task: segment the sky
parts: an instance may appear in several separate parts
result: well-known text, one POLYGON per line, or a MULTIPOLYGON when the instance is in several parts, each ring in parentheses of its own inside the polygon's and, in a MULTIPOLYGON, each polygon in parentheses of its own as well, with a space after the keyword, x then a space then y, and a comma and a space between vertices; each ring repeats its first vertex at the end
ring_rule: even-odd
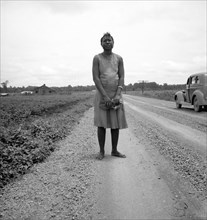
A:
POLYGON ((9 81, 8 86, 40 86, 44 84, 50 87, 54 86, 63 87, 61 86, 94 85, 92 74, 92 61, 94 56, 103 51, 99 41, 105 32, 110 32, 114 39, 114 45, 113 52, 122 56, 125 70, 125 85, 143 80, 160 84, 184 84, 190 74, 198 72, 207 72, 206 56, 207 26, 206 16, 207 0, 159 1, 154 0, 148 1, 68 1, 53 0, 41 1, 1 0, 1 82, 9 81))

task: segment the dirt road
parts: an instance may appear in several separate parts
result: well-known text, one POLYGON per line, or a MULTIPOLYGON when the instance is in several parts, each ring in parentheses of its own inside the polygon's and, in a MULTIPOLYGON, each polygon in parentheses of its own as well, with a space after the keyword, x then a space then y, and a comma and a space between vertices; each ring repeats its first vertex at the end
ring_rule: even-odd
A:
MULTIPOLYGON (((205 182, 206 174, 199 179, 197 177, 206 171, 206 132, 207 124, 206 111, 199 114, 194 112, 193 109, 188 107, 180 110, 175 109, 175 103, 140 97, 125 96, 125 104, 129 125, 129 129, 121 131, 119 145, 119 149, 128 155, 124 160, 112 158, 108 155, 100 166, 100 179, 101 181, 99 205, 103 210, 100 214, 105 214, 100 218, 113 219, 195 219, 204 218, 206 214, 205 206, 207 201, 204 198, 206 194, 205 182)), ((109 146, 108 151, 110 154, 110 135, 108 131, 108 138, 106 146, 109 146)))
POLYGON ((98 146, 96 134, 96 130, 93 126, 93 109, 90 109, 76 126, 69 137, 59 143, 59 149, 46 161, 33 167, 31 171, 22 178, 7 186, 1 196, 1 219, 119 219, 205 219, 207 212, 205 208, 207 204, 206 181, 206 133, 207 123, 206 112, 196 113, 189 107, 177 110, 174 103, 153 99, 129 96, 125 95, 124 98, 129 128, 120 131, 119 150, 128 156, 124 159, 110 156, 111 148, 109 129, 107 130, 106 151, 106 157, 101 161, 96 160, 95 156, 98 151, 98 146))

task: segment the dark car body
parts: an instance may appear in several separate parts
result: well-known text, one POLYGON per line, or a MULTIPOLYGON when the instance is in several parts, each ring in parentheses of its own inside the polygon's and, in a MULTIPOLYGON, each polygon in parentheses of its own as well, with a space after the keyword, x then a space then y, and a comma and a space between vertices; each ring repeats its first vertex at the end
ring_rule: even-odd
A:
POLYGON ((207 106, 207 72, 202 72, 204 73, 197 73, 190 75, 188 79, 187 78, 186 88, 185 90, 179 91, 175 93, 174 98, 176 105, 177 108, 181 108, 183 104, 188 103, 189 103, 194 106, 194 110, 197 112, 201 111, 203 106, 206 110, 207 106))

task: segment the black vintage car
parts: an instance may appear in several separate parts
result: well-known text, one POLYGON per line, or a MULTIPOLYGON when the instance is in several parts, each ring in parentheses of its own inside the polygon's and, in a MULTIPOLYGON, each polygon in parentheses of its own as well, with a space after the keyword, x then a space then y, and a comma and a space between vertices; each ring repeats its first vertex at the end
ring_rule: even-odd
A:
POLYGON ((203 106, 206 110, 207 108, 207 73, 205 72, 203 73, 198 73, 190 75, 191 76, 187 79, 186 88, 185 90, 179 91, 175 93, 174 98, 176 105, 177 108, 181 108, 183 104, 188 103, 189 103, 194 106, 194 110, 197 112, 201 111, 203 106))

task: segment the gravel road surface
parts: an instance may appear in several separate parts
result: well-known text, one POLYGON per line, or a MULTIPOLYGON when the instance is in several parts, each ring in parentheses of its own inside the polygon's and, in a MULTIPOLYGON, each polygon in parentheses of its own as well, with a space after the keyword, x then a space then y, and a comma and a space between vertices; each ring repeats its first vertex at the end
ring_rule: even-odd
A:
POLYGON ((120 131, 119 150, 125 154, 127 158, 119 158, 110 156, 111 148, 110 133, 107 129, 106 150, 106 156, 101 162, 95 158, 98 151, 98 144, 96 134, 96 129, 93 125, 93 108, 86 112, 84 116, 67 138, 59 143, 59 148, 43 163, 35 165, 27 174, 5 187, 0 196, 0 204, 1 210, 0 219, 42 219, 161 219, 206 219, 207 215, 206 207, 207 203, 206 180, 206 135, 207 123, 206 112, 196 113, 189 107, 178 110, 173 102, 125 95, 125 106, 129 128, 120 131))

